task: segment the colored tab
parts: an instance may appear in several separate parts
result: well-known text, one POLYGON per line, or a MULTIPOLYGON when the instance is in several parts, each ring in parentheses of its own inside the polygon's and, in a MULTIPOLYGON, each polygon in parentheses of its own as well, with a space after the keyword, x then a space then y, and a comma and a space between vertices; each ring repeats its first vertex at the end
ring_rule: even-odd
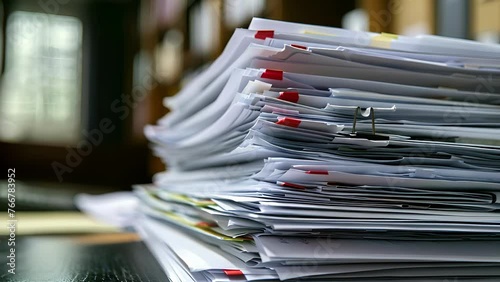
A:
POLYGON ((242 271, 240 270, 223 270, 224 273, 228 276, 240 276, 244 275, 242 271))
POLYGON ((299 93, 296 91, 283 91, 279 93, 279 95, 278 99, 288 101, 293 103, 297 103, 299 99, 299 93))
POLYGON ((300 45, 296 44, 291 44, 292 47, 300 49, 307 50, 307 47, 305 46, 300 45))
POLYGON ((277 121, 276 124, 288 126, 297 128, 300 124, 302 122, 298 119, 286 117, 284 118, 282 118, 277 121))
POLYGON ((264 78, 278 80, 283 80, 283 71, 279 70, 266 69, 263 73, 262 72, 261 78, 264 78))
POLYGON ((306 34, 311 35, 330 36, 335 36, 335 34, 328 33, 312 30, 306 30, 302 33, 306 34))
POLYGON ((394 39, 398 39, 398 35, 396 34, 389 33, 383 32, 381 34, 382 36, 394 39))
POLYGON ((287 187, 299 189, 306 189, 306 187, 301 185, 296 184, 287 182, 281 182, 280 185, 284 187, 287 187))
POLYGON ((310 170, 305 172, 307 173, 306 174, 324 175, 328 175, 328 171, 318 170, 310 170))
POLYGON ((269 38, 273 38, 274 36, 274 31, 272 30, 260 30, 256 32, 254 36, 255 38, 264 40, 269 37, 269 38))
POLYGON ((398 39, 398 36, 394 34, 386 33, 382 33, 379 35, 375 35, 377 36, 372 37, 371 42, 371 46, 374 47, 383 48, 387 48, 385 49, 391 48, 391 42, 394 40, 398 39))
POLYGON ((206 222, 199 222, 195 224, 196 227, 205 228, 215 227, 217 225, 212 223, 206 222))

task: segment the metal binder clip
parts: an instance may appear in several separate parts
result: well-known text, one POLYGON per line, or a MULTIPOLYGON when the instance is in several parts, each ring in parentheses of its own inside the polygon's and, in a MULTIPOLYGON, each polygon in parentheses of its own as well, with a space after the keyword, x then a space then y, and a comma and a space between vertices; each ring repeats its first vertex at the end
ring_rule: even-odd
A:
MULTIPOLYGON (((357 117, 361 109, 359 106, 358 106, 355 111, 354 116, 352 130, 351 134, 356 134, 355 127, 356 129, 357 117)), ((370 110, 370 114, 372 122, 372 134, 374 135, 376 134, 375 125, 375 116, 374 109, 371 107, 367 109, 369 109, 370 110)))
POLYGON ((355 110, 352 127, 352 130, 350 136, 353 138, 363 138, 373 140, 386 140, 390 139, 386 136, 376 134, 375 123, 375 117, 374 108, 372 107, 368 108, 370 111, 372 129, 372 133, 371 134, 365 133, 360 133, 356 132, 356 129, 357 117, 360 113, 361 109, 362 108, 358 106, 355 110))

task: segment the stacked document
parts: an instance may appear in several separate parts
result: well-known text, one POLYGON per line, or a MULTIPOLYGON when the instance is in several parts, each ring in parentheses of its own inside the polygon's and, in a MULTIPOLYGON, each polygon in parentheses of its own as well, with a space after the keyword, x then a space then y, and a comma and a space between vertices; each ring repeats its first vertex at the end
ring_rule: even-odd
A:
POLYGON ((256 281, 260 280, 355 281, 500 281, 500 46, 435 36, 410 37, 362 32, 254 18, 248 29, 237 29, 220 57, 175 95, 164 102, 173 111, 145 130, 155 154, 167 164, 168 170, 155 176, 153 185, 136 185, 135 190, 140 200, 141 216, 136 227, 172 281, 256 281))

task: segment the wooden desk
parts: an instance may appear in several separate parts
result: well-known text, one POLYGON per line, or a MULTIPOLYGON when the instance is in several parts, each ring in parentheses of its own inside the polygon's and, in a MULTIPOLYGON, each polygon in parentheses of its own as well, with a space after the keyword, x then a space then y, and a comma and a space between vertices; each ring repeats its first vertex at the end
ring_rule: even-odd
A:
POLYGON ((66 281, 82 282, 101 281, 125 281, 129 282, 144 281, 156 282, 163 281, 169 281, 160 266, 146 247, 135 233, 117 233, 113 234, 66 235, 56 236, 17 236, 16 241, 16 275, 7 272, 7 260, 8 248, 5 235, 1 237, 0 251, 1 255, 0 260, 1 268, 0 281, 10 282, 33 281, 47 282, 66 281))

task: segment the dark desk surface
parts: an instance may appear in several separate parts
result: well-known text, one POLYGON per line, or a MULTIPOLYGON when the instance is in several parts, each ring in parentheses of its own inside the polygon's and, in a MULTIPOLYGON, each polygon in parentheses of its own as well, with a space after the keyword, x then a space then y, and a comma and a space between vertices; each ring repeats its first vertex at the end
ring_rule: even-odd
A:
POLYGON ((125 281, 129 282, 142 281, 160 282, 158 281, 169 281, 160 266, 144 244, 137 240, 136 234, 111 234, 105 235, 61 236, 20 236, 16 238, 16 275, 7 272, 7 257, 9 248, 5 236, 0 240, 1 268, 0 281, 19 282, 38 281, 42 282, 70 281, 74 282, 109 281, 125 281))

